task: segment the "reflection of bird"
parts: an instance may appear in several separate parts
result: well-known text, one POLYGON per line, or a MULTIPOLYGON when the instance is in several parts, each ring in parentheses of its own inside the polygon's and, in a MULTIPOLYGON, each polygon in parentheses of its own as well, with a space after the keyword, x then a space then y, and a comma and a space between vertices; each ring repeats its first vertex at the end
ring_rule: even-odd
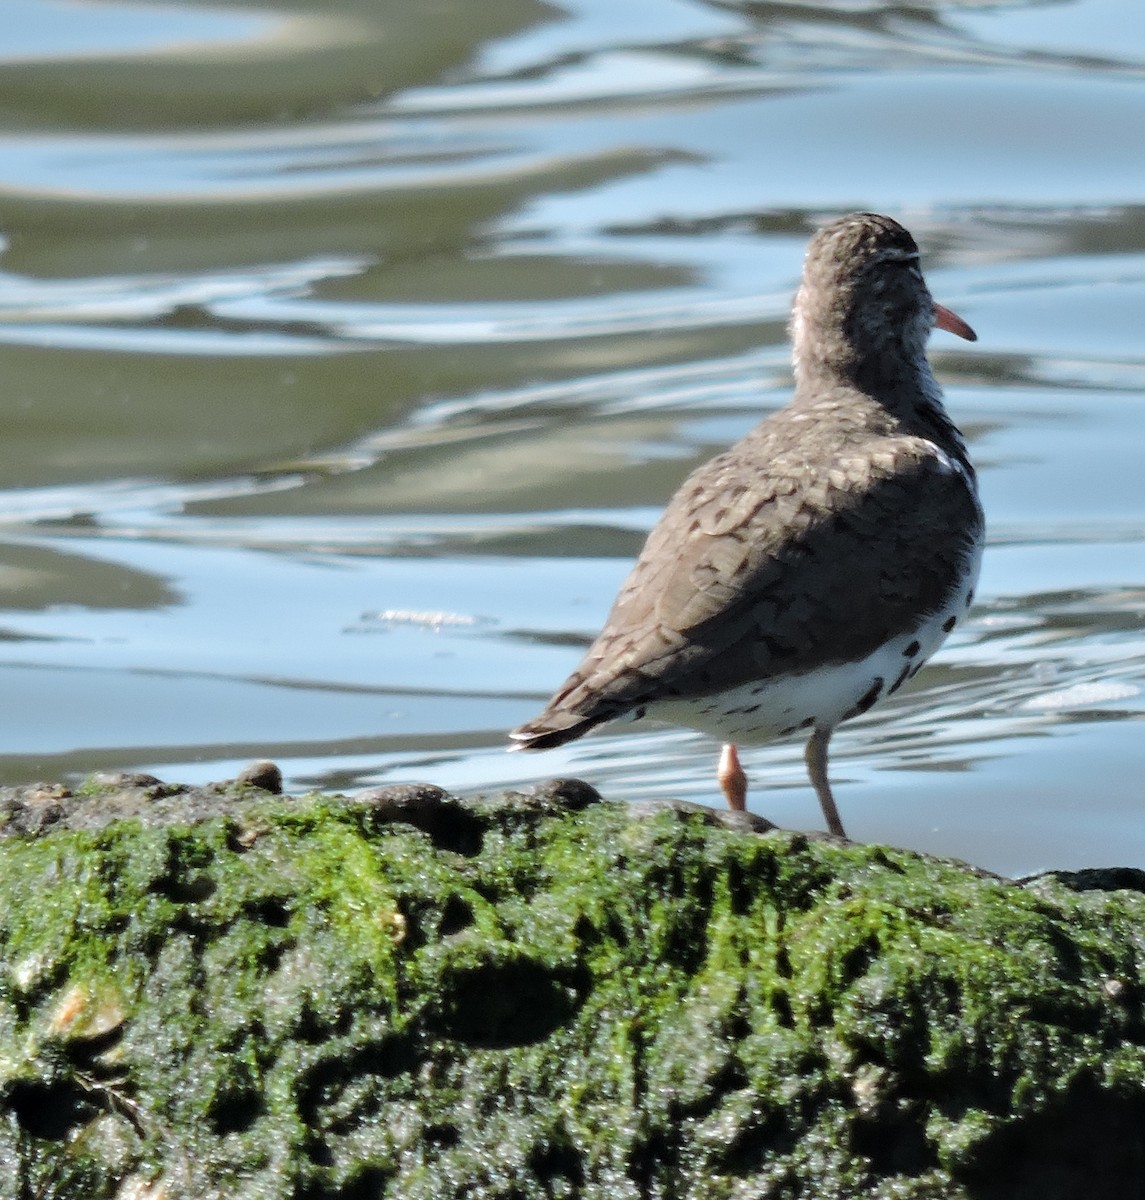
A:
POLYGON ((747 786, 735 745, 810 730, 805 760, 831 833, 844 834, 827 777, 828 742, 835 727, 898 689, 938 647, 971 603, 981 555, 984 522, 963 438, 946 414, 924 350, 933 326, 976 340, 966 322, 933 301, 921 274, 918 247, 908 232, 890 218, 860 212, 823 227, 810 243, 791 322, 796 385, 793 400, 687 479, 670 502, 621 591, 602 631, 580 664, 540 715, 511 733, 517 748, 544 749, 562 744, 611 719, 644 714, 715 734, 725 742, 717 776, 731 808, 744 809, 747 786))

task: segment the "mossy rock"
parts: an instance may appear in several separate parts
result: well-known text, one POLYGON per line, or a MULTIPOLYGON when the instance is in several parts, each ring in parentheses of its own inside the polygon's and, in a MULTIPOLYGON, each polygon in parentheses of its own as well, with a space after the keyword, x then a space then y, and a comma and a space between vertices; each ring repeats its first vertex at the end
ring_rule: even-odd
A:
POLYGON ((64 788, 0 789, 0 1199, 323 1200, 573 1197, 622 1198, 1083 1198, 1145 1193, 1145 900, 1141 872, 1045 877, 1022 885, 910 853, 818 840, 683 805, 629 807, 601 802, 585 784, 462 802, 430 787, 389 789, 359 798, 274 796, 247 785, 191 790, 128 777, 71 794, 64 788))

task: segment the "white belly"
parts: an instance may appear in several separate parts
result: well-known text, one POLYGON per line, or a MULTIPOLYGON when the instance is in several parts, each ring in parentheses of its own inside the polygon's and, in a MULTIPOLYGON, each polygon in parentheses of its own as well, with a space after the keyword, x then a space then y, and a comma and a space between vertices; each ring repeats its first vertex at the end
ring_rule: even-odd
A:
POLYGON ((645 714, 654 718, 706 732, 726 742, 758 744, 810 728, 831 729, 847 718, 868 710, 874 703, 895 691, 921 668, 970 608, 980 568, 981 546, 969 558, 961 586, 941 611, 919 623, 916 627, 884 644, 863 660, 831 664, 803 673, 785 675, 741 685, 727 692, 690 699, 673 699, 647 704, 645 714))

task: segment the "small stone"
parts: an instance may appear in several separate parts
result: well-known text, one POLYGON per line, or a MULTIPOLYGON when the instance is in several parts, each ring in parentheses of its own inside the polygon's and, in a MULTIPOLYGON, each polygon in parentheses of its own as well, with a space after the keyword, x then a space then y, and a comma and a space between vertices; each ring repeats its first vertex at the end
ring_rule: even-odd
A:
POLYGON ((364 790, 353 797, 355 803, 394 814, 395 819, 403 812, 432 810, 457 801, 444 789, 430 784, 414 783, 410 784, 398 784, 364 790))
POLYGON ((653 799, 632 802, 629 807, 631 815, 638 819, 653 817, 663 812, 672 812, 682 815, 695 815, 701 817, 706 825, 723 827, 743 832, 764 833, 776 830, 777 826, 761 816, 748 812, 731 811, 723 808, 714 808, 696 803, 672 799, 653 799))
POLYGON ((872 1114, 877 1110, 887 1084, 888 1072, 884 1067, 868 1064, 857 1070, 851 1082, 852 1093, 857 1109, 864 1114, 872 1114))
POLYGON ((258 760, 242 770, 235 779, 237 783, 254 787, 276 795, 281 794, 283 789, 283 780, 281 770, 274 762, 267 760, 258 760))
POLYGON ((27 803, 41 803, 70 798, 73 794, 70 788, 58 783, 52 784, 39 783, 28 786, 22 793, 22 799, 27 803))
POLYGON ((715 809, 717 823, 726 828, 743 832, 760 833, 767 833, 781 828, 774 823, 758 814, 752 812, 715 809))
POLYGON ((603 798, 593 786, 585 781, 574 778, 557 778, 536 784, 528 793, 533 800, 553 803, 569 811, 580 811, 594 804, 601 803, 603 798))
POLYGON ((232 848, 238 852, 244 852, 250 850, 258 840, 262 836, 268 831, 266 827, 258 826, 241 826, 231 836, 232 848))
POLYGON ((74 984, 58 1001, 48 1023, 48 1029, 55 1036, 71 1038, 98 1039, 122 1027, 126 1018, 122 1002, 117 993, 108 990, 94 991, 87 984, 74 984))
POLYGON ((1105 993, 1110 999, 1119 1001, 1124 998, 1126 990, 1125 985, 1120 979, 1111 978, 1105 978, 1102 982, 1102 988, 1105 993))
POLYGON ((478 853, 482 845, 484 822, 470 806, 440 787, 422 783, 393 785, 364 791, 353 797, 356 804, 369 809, 372 820, 376 825, 399 823, 409 825, 424 832, 438 848, 470 856, 478 853))
POLYGON ((89 776, 89 783, 97 788, 109 790, 118 789, 162 787, 163 782, 151 774, 140 772, 118 771, 120 772, 98 772, 89 776))

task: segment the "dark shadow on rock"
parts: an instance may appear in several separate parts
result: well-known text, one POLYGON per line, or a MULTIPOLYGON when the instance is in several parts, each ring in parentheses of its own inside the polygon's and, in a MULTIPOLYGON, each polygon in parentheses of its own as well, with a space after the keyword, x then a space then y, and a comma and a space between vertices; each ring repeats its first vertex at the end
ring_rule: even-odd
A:
POLYGON ((962 1177, 954 1173, 970 1200, 1131 1200, 1145 1196, 1145 1098, 1139 1092, 1116 1097, 1090 1079, 1081 1081, 1042 1111, 1001 1130, 976 1147, 974 1171, 962 1177))
POLYGON ((507 1049, 539 1043, 574 1017, 582 1004, 591 982, 586 970, 552 970, 541 963, 523 957, 500 963, 489 962, 448 975, 442 982, 447 991, 429 1024, 432 1033, 470 1046, 488 1049, 507 1049))

